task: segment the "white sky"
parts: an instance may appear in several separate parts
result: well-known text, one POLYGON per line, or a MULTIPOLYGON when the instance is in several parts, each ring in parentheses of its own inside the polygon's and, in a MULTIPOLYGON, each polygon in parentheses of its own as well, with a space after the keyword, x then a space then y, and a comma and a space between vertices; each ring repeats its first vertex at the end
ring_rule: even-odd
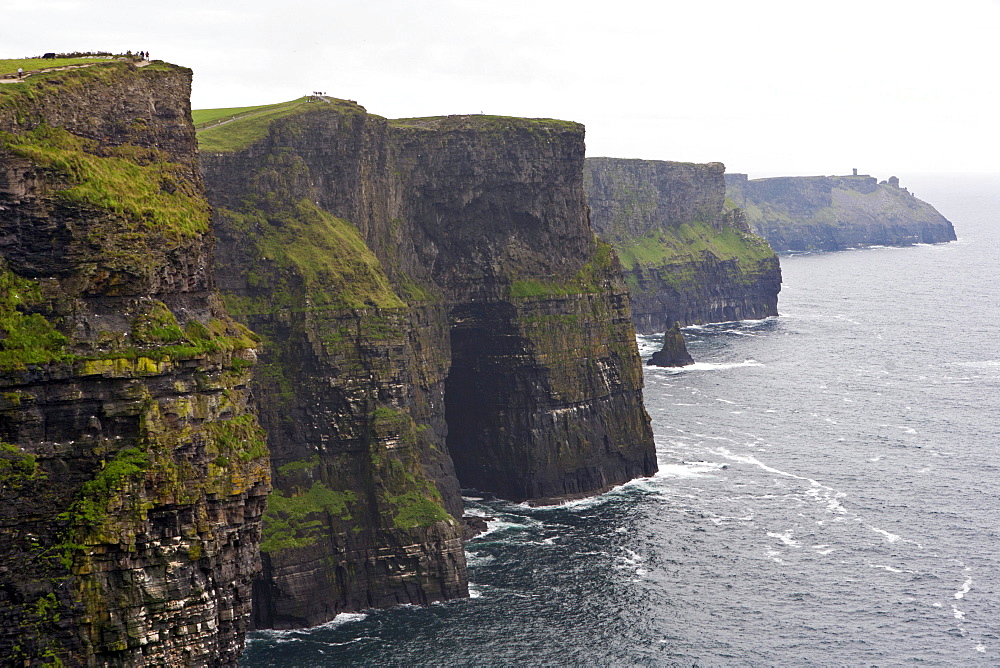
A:
POLYGON ((157 58, 194 68, 194 108, 243 106, 289 100, 315 90, 358 101, 371 112, 389 117, 476 113, 569 119, 586 124, 588 155, 724 163, 730 172, 748 172, 753 176, 848 173, 852 167, 880 177, 907 172, 1000 172, 1000 137, 995 128, 1000 100, 1000 0, 839 0, 835 2, 768 0, 339 0, 144 1, 92 0, 0 0, 0 57, 22 57, 50 51, 144 49, 157 58))

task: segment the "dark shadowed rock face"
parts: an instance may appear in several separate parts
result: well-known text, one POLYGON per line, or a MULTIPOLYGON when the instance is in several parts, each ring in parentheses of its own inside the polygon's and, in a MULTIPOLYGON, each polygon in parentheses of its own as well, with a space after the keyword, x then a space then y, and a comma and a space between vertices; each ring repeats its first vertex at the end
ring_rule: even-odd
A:
POLYGON ((724 167, 721 163, 700 164, 605 158, 587 158, 585 187, 595 231, 614 246, 620 257, 632 302, 633 320, 639 333, 662 332, 674 322, 686 324, 760 318, 777 315, 777 299, 781 280, 777 257, 762 239, 750 233, 742 214, 725 196, 724 167))
POLYGON ((66 665, 232 665, 239 658, 249 617, 252 576, 260 569, 257 547, 269 478, 265 438, 249 405, 248 381, 259 341, 245 328, 230 319, 214 289, 208 206, 203 194, 188 106, 190 71, 161 63, 138 70, 129 64, 110 64, 75 71, 40 75, 0 90, 0 581, 0 656, 4 665, 61 660, 66 665))
POLYGON ((484 117, 394 120, 392 130, 402 184, 402 214, 419 232, 421 248, 430 248, 431 278, 450 304, 452 367, 446 386, 448 442, 461 484, 515 500, 548 499, 594 493, 656 470, 651 434, 641 398, 642 376, 620 264, 608 245, 595 240, 588 221, 583 190, 583 127, 570 122, 484 117))
POLYGON ((641 398, 641 369, 620 268, 609 246, 597 242, 588 224, 582 187, 583 129, 574 123, 486 117, 454 117, 387 122, 352 104, 334 100, 272 122, 264 139, 230 152, 202 154, 203 170, 219 223, 218 278, 232 309, 266 337, 257 396, 272 452, 276 484, 264 526, 264 576, 255 587, 255 624, 290 628, 324 621, 341 611, 405 603, 422 603, 467 595, 458 483, 518 499, 587 494, 656 470, 651 431, 641 398), (328 502, 313 506, 310 495, 328 502))
POLYGON ((881 182, 870 176, 783 177, 751 180, 744 174, 726 175, 727 195, 746 212, 748 221, 755 232, 765 237, 776 251, 835 250, 874 245, 904 246, 919 243, 939 243, 957 239, 952 224, 927 203, 916 198, 904 188, 900 188, 897 177, 881 182))
POLYGON ((693 364, 694 360, 688 352, 684 338, 679 326, 675 323, 672 327, 665 332, 663 344, 661 350, 654 352, 648 361, 646 365, 665 367, 680 367, 693 364))

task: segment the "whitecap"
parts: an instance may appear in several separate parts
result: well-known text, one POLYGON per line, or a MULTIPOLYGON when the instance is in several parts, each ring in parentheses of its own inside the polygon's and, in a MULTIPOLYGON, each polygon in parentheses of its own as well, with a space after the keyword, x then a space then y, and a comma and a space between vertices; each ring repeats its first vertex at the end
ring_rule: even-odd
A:
POLYGON ((964 583, 962 589, 954 594, 955 599, 960 599, 964 598, 965 594, 969 593, 973 582, 972 578, 968 578, 964 583))
POLYGON ((965 613, 957 608, 957 607, 953 605, 952 608, 955 619, 961 620, 965 620, 965 613))
POLYGON ((767 532, 768 537, 778 538, 781 542, 790 547, 798 548, 802 546, 797 541, 792 538, 793 530, 790 529, 782 533, 767 532))
POLYGON ((897 535, 876 527, 869 526, 868 528, 874 532, 878 533, 884 536, 889 543, 893 543, 899 540, 900 536, 897 535))
POLYGON ((882 569, 892 573, 901 573, 904 572, 900 569, 895 568, 890 566, 877 564, 869 564, 869 567, 873 568, 882 569))
POLYGON ((287 630, 265 629, 254 631, 254 635, 265 636, 270 639, 277 639, 283 642, 297 642, 302 641, 302 636, 308 633, 312 633, 318 629, 327 629, 336 628, 347 623, 363 620, 369 616, 367 613, 340 613, 331 620, 323 624, 307 629, 291 629, 287 630))
POLYGON ((701 477, 705 474, 717 471, 726 467, 721 463, 698 461, 687 461, 680 464, 661 464, 658 471, 654 474, 653 478, 678 478, 701 477))

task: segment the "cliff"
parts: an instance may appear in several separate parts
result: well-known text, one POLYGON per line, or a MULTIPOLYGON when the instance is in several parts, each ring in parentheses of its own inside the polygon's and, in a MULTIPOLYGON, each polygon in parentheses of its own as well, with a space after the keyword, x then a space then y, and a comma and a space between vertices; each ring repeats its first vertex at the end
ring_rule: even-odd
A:
POLYGON ((159 63, 140 68, 123 61, 37 75, 0 87, 0 427, 0 656, 5 664, 114 665, 149 664, 228 665, 239 659, 250 610, 251 578, 259 569, 257 546, 270 473, 264 436, 249 406, 248 382, 259 340, 228 316, 213 285, 209 207, 204 196, 189 113, 190 70, 159 63))
POLYGON ((663 332, 675 322, 688 324, 762 318, 777 315, 777 298, 781 282, 778 258, 763 240, 751 233, 741 213, 726 200, 723 164, 717 163, 701 164, 606 158, 587 158, 585 186, 593 224, 599 236, 612 244, 620 257, 632 302, 633 319, 639 333, 663 332))
POLYGON ((920 200, 901 187, 895 177, 879 182, 872 176, 832 176, 768 178, 751 180, 744 174, 726 174, 727 195, 746 212, 748 222, 754 231, 765 237, 776 251, 834 250, 873 245, 890 245, 895 246, 953 241, 956 237, 952 224, 927 203, 920 200))
POLYGON ((587 222, 582 186, 583 130, 578 124, 480 116, 387 121, 350 102, 326 98, 264 107, 200 132, 203 170, 218 220, 218 279, 234 312, 266 338, 256 394, 273 457, 275 484, 264 526, 264 576, 255 587, 255 623, 262 628, 317 624, 344 610, 446 599, 467 594, 458 487, 473 487, 517 500, 591 493, 655 470, 651 432, 641 401, 641 374, 624 286, 611 249, 595 240, 587 222), (317 489, 332 502, 324 506, 308 501, 317 489))

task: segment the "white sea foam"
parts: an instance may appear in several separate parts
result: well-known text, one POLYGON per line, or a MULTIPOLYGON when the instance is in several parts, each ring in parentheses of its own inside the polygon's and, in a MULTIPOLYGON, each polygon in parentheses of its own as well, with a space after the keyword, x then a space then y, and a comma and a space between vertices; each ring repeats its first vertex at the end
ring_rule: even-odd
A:
POLYGON ((892 573, 901 573, 905 571, 895 568, 890 566, 878 564, 869 564, 870 568, 882 569, 892 573))
POLYGON ((781 542, 790 547, 800 548, 801 546, 798 541, 797 541, 792 538, 793 530, 790 529, 782 533, 767 532, 768 537, 778 538, 781 542))
POLYGON ((900 540, 900 536, 879 528, 871 526, 867 527, 872 531, 878 533, 884 536, 889 543, 893 543, 900 540))
POLYGON ((482 592, 478 586, 470 582, 468 586, 469 596, 470 599, 476 599, 482 597, 482 592))
POLYGON ((961 620, 965 620, 965 613, 956 607, 958 606, 952 605, 953 614, 955 619, 961 620))
POLYGON ((469 567, 482 566, 495 560, 494 556, 490 554, 466 551, 466 562, 469 567))
POLYGON ((954 595, 955 599, 960 599, 964 598, 965 594, 969 593, 974 580, 970 577, 965 581, 961 590, 957 591, 954 595))
POLYGON ((645 557, 628 548, 621 548, 625 554, 616 555, 616 568, 634 568, 644 561, 645 557))
POLYGON ((368 613, 340 613, 331 620, 323 624, 307 629, 295 629, 285 630, 265 629, 253 632, 256 634, 262 635, 273 639, 278 639, 283 642, 297 642, 302 641, 303 637, 319 629, 327 629, 336 628, 350 622, 360 621, 368 617, 368 613))
POLYGON ((712 473, 725 468, 725 464, 702 461, 686 461, 680 464, 661 464, 656 474, 652 478, 681 478, 700 477, 706 474, 712 473))

